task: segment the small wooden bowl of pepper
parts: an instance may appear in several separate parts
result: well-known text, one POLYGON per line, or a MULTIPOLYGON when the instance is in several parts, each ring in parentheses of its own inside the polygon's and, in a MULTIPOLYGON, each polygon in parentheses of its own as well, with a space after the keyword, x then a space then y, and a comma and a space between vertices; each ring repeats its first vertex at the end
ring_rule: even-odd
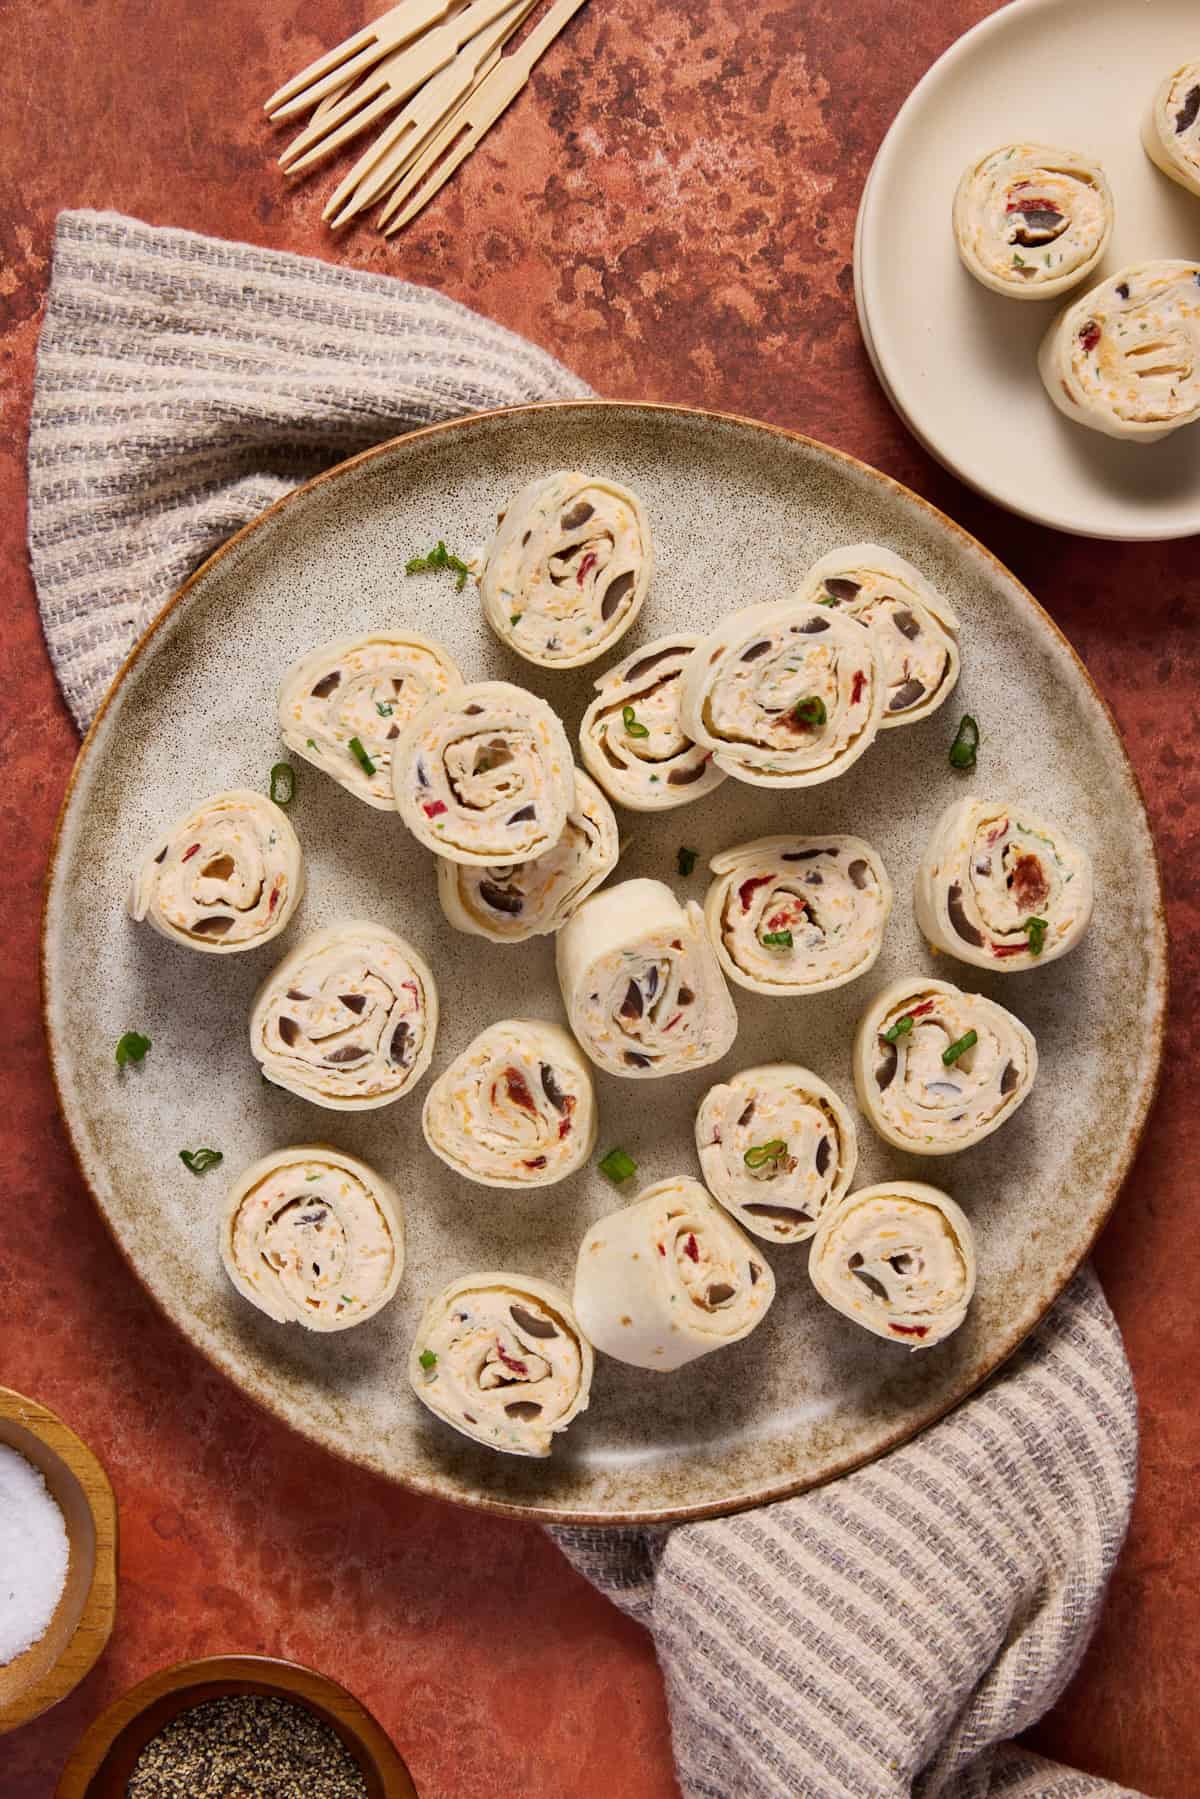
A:
POLYGON ((152 1675, 118 1699, 91 1725, 63 1770, 54 1799, 134 1799, 143 1776, 146 1792, 179 1794, 185 1799, 207 1792, 209 1778, 220 1792, 239 1792, 234 1782, 244 1770, 246 1793, 281 1792, 343 1799, 419 1799, 405 1764, 376 1719, 352 1694, 328 1677, 297 1664, 260 1655, 226 1655, 177 1664, 152 1675), (279 1784, 271 1785, 273 1761, 279 1784))
POLYGON ((88 1674, 109 1642, 116 1611, 118 1516, 115 1498, 104 1468, 90 1449, 47 1406, 0 1386, 0 1445, 17 1453, 37 1471, 61 1513, 69 1547, 69 1559, 61 1594, 44 1632, 28 1648, 0 1667, 0 1735, 30 1721, 66 1697, 88 1674))

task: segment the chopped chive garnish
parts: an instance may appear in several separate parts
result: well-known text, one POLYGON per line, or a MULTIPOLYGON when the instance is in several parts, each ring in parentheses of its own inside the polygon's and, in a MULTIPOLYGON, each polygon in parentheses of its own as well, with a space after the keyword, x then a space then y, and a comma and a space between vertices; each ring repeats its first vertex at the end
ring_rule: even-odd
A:
POLYGON ((827 721, 827 711, 823 700, 817 695, 797 702, 792 714, 799 723, 812 727, 823 726, 827 721))
POLYGON ((143 1061, 151 1046, 151 1040, 146 1036, 136 1031, 128 1031, 121 1036, 116 1045, 115 1058, 118 1068, 124 1068, 130 1063, 139 1064, 143 1061))
POLYGON ((392 717, 394 712, 394 706, 392 702, 375 702, 377 714, 382 717, 392 717))
POLYGON ((825 607, 836 607, 839 603, 838 599, 832 596, 823 596, 817 602, 818 605, 825 607))
POLYGON ((448 570, 457 573, 456 591, 461 591, 465 585, 469 570, 468 565, 457 556, 447 551, 444 541, 440 540, 427 555, 412 558, 405 565, 406 575, 435 571, 448 570))
POLYGON ((761 940, 765 946, 776 948, 791 949, 793 945, 793 936, 790 928, 776 931, 765 933, 761 940))
POLYGON ((295 797, 296 783, 295 770, 289 762, 280 762, 273 766, 270 772, 269 794, 272 802, 285 809, 295 797))
POLYGON ((373 776, 376 772, 376 766, 357 736, 350 738, 348 747, 367 776, 373 776))
POLYGON ((510 626, 515 627, 520 621, 522 614, 518 613, 510 614, 510 626))
POLYGON ((978 1033, 973 1029, 967 1032, 959 1039, 950 1045, 942 1054, 942 1061, 945 1066, 952 1066, 968 1050, 974 1047, 978 1040, 978 1033))
POLYGON ((310 736, 306 741, 307 747, 315 751, 316 751, 318 747, 315 741, 310 736))
POLYGON ((619 1184, 630 1178, 637 1171, 637 1164, 623 1149, 615 1148, 607 1153, 599 1163, 600 1170, 612 1183, 619 1184))
POLYGON ((897 1020, 888 1030, 883 1033, 884 1040, 890 1043, 895 1043, 899 1037, 912 1031, 914 1021, 912 1015, 906 1014, 897 1020))
POLYGON ((698 859, 698 851, 690 847, 682 846, 677 850, 677 865, 680 876, 685 878, 691 875, 698 859))
POLYGON ((424 1349, 419 1356, 419 1364, 423 1370, 427 1372, 436 1367, 438 1359, 437 1354, 429 1349, 424 1349))
POLYGON ((787 1143, 780 1139, 773 1139, 763 1144, 751 1146, 744 1154, 744 1162, 749 1169, 756 1170, 771 1162, 778 1161, 787 1154, 787 1143))
POLYGON ((645 738, 649 736, 649 728, 637 720, 634 708, 630 705, 625 705, 622 710, 622 718, 625 731, 631 738, 645 738))
POLYGON ((961 770, 974 770, 980 737, 977 721, 970 715, 963 715, 949 753, 949 761, 952 767, 961 770))
POLYGON ((340 1297, 342 1302, 348 1305, 353 1303, 351 1296, 341 1295, 340 1297))
POLYGON ((1040 955, 1043 949, 1049 922, 1039 917, 1030 917, 1024 921, 1023 928, 1027 934, 1029 951, 1034 956, 1040 955))
POLYGON ((178 1153, 184 1164, 193 1174, 200 1175, 210 1168, 223 1162, 223 1153, 214 1149, 205 1147, 195 1151, 183 1150, 178 1153))

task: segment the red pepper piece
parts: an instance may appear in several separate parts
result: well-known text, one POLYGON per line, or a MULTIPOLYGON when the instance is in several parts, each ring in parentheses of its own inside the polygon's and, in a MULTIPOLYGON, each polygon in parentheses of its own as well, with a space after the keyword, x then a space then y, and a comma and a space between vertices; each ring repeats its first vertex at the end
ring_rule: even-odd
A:
POLYGON ((739 898, 743 910, 749 909, 754 891, 761 886, 771 883, 774 878, 771 874, 759 877, 752 877, 741 884, 738 890, 739 898))
POLYGON ((866 674, 860 670, 855 673, 853 680, 851 696, 851 704, 857 704, 861 698, 866 684, 866 674))
POLYGON ((1052 212, 1062 217, 1062 211, 1054 200, 1043 197, 1010 200, 1005 211, 1009 213, 1016 212, 1039 211, 1052 212))
POLYGON ((513 1372, 522 1377, 528 1377, 528 1367, 526 1363, 508 1355, 499 1339, 497 1339, 496 1347, 498 1355, 503 1364, 513 1372))
POLYGON ((424 803, 422 809, 426 816, 431 819, 447 812, 447 807, 445 803, 438 800, 424 803))
POLYGON ((569 1132, 571 1128, 571 1118, 568 1116, 562 1119, 558 1128, 558 1139, 561 1141, 569 1132))
POLYGON ((907 1326, 892 1322, 889 1327, 894 1333, 909 1336, 923 1337, 928 1334, 929 1327, 916 1325, 912 1326, 907 1326))
POLYGON ((1084 351, 1089 353, 1095 349, 1100 341, 1102 333, 1100 325, 1094 321, 1088 321, 1079 333, 1079 341, 1084 351))
POLYGON ((504 1070, 504 1075, 508 1096, 513 1103, 532 1113, 536 1111, 536 1106, 524 1077, 518 1069, 510 1066, 504 1070))
POLYGON ((1004 958, 1019 954, 1025 953, 1028 947, 1028 943, 1019 943, 1021 944, 1003 945, 993 944, 991 947, 993 955, 998 958, 1004 958))
POLYGON ((197 843, 191 846, 184 854, 181 860, 185 862, 200 851, 201 845, 197 843))
POLYGON ((268 910, 269 917, 276 908, 279 900, 280 888, 278 882, 272 889, 269 901, 268 910))
POLYGON ((1009 821, 1007 817, 996 825, 988 835, 986 839, 987 846, 992 846, 1008 831, 1009 821))
POLYGON ((914 1019, 918 1018, 928 1013, 933 1010, 936 1002, 934 1000, 930 1000, 913 1009, 908 1015, 914 1019))
POLYGON ((667 1252, 664 1245, 660 1242, 657 1246, 659 1254, 665 1257, 667 1252))
POLYGON ((540 1156, 534 1159, 525 1161, 523 1165, 527 1168, 533 1170, 538 1170, 546 1167, 547 1159, 545 1156, 540 1156))
POLYGON ((581 560, 577 573, 577 585, 582 586, 587 575, 596 564, 599 556, 594 552, 588 552, 581 560))
POLYGON ((699 1251, 697 1241, 694 1234, 689 1234, 684 1246, 685 1254, 697 1264, 699 1260, 699 1251))

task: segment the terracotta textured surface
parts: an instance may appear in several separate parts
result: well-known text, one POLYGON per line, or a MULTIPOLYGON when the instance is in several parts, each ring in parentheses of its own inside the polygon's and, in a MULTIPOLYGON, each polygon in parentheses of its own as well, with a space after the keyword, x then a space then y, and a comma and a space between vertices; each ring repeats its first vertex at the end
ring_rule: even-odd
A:
POLYGON ((367 229, 335 244, 318 222, 328 177, 288 189, 257 106, 277 81, 363 21, 362 0, 300 0, 295 7, 173 0, 11 0, 5 12, 4 200, 0 200, 0 533, 5 609, 0 644, 0 857, 6 894, 3 969, 8 1025, 0 1379, 53 1405, 107 1460, 123 1510, 122 1613, 108 1656, 70 1702, 0 1744, 3 1799, 46 1799, 71 1743, 107 1698, 166 1661, 220 1649, 290 1654, 334 1672, 379 1713, 406 1755, 425 1799, 489 1792, 664 1799, 675 1790, 662 1694, 649 1640, 585 1588, 537 1531, 416 1501, 305 1446, 254 1410, 186 1348, 128 1276, 77 1181, 55 1112, 38 1017, 35 951, 42 865, 75 743, 42 647, 23 546, 25 424, 54 213, 65 205, 99 206, 429 281, 542 343, 609 395, 699 401, 798 427, 878 464, 960 518, 1027 581, 1077 645, 1113 706, 1144 782, 1164 859, 1174 941, 1174 1008, 1163 1092, 1129 1189, 1096 1259, 1128 1341, 1143 1403, 1143 1474, 1135 1520, 1101 1630, 1066 1698, 1034 1735, 1045 1750, 1159 1796, 1200 1792, 1193 1686, 1200 1645, 1200 1585, 1192 1548, 1200 1522, 1200 1425, 1189 1387, 1200 1353, 1192 1168, 1200 1143, 1193 1098, 1200 1059, 1199 886, 1189 857, 1200 815, 1199 576, 1194 545, 1136 548, 1080 543, 1016 522, 963 491, 910 441, 875 385, 854 324, 849 260, 856 200, 873 152, 899 102, 935 55, 992 7, 984 0, 851 0, 591 0, 490 139, 408 236, 387 246, 367 229))

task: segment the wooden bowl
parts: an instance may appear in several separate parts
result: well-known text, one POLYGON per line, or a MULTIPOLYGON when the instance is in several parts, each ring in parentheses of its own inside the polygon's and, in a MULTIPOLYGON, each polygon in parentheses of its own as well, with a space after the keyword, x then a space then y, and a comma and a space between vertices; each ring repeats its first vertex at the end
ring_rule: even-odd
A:
POLYGON ((0 1668, 0 1734, 31 1721, 67 1696, 90 1671, 108 1643, 114 1624, 116 1605, 118 1518, 115 1498, 105 1470, 89 1448, 48 1407, 0 1386, 0 1443, 16 1450, 39 1470, 63 1513, 71 1550, 65 1587, 46 1633, 24 1653, 0 1668))
POLYGON ((118 1699, 92 1724, 68 1761, 55 1792, 55 1799, 124 1799, 128 1780, 141 1750, 172 1718, 204 1701, 239 1694, 253 1694, 298 1700, 324 1720, 340 1737, 361 1770, 369 1799, 419 1799, 405 1764, 375 1718, 353 1695, 329 1677, 296 1664, 260 1655, 226 1655, 177 1664, 152 1675, 118 1699))

